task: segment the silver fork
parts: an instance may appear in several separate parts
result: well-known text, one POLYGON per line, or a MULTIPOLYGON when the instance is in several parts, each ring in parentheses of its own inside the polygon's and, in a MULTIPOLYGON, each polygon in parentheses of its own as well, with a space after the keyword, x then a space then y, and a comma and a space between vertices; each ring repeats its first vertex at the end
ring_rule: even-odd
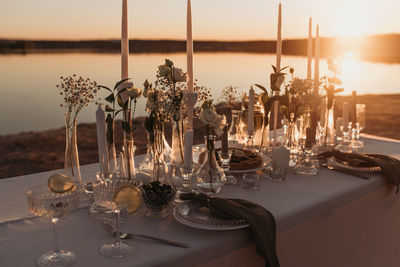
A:
POLYGON ((176 241, 169 240, 156 237, 152 236, 145 235, 132 233, 123 233, 121 232, 117 233, 114 228, 114 227, 108 224, 104 223, 102 225, 105 230, 113 237, 117 237, 118 233, 121 239, 127 239, 133 237, 138 237, 156 241, 166 244, 183 248, 189 248, 190 246, 189 244, 176 241))

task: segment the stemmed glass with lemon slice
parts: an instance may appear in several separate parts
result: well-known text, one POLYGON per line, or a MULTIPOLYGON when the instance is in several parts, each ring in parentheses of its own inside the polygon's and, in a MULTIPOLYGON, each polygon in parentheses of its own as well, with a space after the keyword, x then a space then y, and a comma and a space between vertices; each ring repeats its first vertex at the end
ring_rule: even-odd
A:
POLYGON ((72 252, 59 249, 58 238, 56 227, 56 223, 66 212, 74 210, 79 207, 79 202, 80 192, 70 178, 64 175, 56 174, 49 177, 47 185, 37 185, 27 191, 27 198, 29 211, 34 215, 47 217, 51 218, 52 226, 53 224, 54 242, 55 246, 53 250, 45 253, 36 260, 37 265, 50 267, 57 266, 68 266, 72 264, 76 261, 76 255, 72 252))
POLYGON ((135 213, 139 208, 142 202, 141 193, 139 189, 133 185, 133 181, 129 179, 119 178, 112 178, 114 179, 97 181, 93 187, 95 204, 112 210, 115 215, 116 227, 115 231, 117 240, 111 243, 103 245, 100 249, 100 252, 105 256, 115 258, 120 258, 128 256, 134 252, 135 248, 127 242, 123 242, 120 237, 119 231, 120 217, 120 213, 122 209, 127 209, 129 214, 135 213))

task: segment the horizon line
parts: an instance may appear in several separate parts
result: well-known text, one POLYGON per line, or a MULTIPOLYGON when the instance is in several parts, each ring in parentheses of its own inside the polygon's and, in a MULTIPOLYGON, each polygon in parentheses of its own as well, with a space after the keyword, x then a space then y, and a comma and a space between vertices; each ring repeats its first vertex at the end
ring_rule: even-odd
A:
MULTIPOLYGON (((0 37, 0 40, 17 41, 120 41, 120 38, 92 38, 86 39, 82 38, 69 38, 65 39, 55 38, 54 39, 50 38, 16 38, 0 37)), ((193 39, 193 41, 208 42, 252 42, 267 41, 271 42, 272 41, 276 41, 276 39, 206 39, 200 38, 202 39, 193 39)), ((400 31, 399 33, 394 32, 392 33, 362 35, 350 37, 344 37, 320 36, 320 39, 355 39, 369 37, 385 36, 396 35, 400 35, 400 31)), ((187 41, 183 38, 176 39, 164 38, 133 38, 128 41, 136 41, 134 40, 143 41, 187 41)), ((286 38, 282 39, 283 41, 288 40, 306 40, 309 38, 306 36, 303 38, 286 38)), ((315 39, 315 36, 312 37, 315 39)))

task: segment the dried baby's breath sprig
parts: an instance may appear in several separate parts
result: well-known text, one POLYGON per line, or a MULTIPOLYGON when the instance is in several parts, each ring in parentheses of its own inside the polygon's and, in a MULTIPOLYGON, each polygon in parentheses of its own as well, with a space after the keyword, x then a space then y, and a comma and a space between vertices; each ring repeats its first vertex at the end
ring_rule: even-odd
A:
POLYGON ((222 94, 218 100, 229 108, 232 108, 235 103, 240 102, 240 95, 237 86, 233 86, 232 85, 228 86, 223 89, 222 94))
POLYGON ((66 77, 62 76, 60 78, 61 82, 55 86, 59 91, 60 95, 63 95, 64 103, 59 105, 65 108, 65 112, 74 119, 76 119, 77 114, 81 111, 83 107, 88 106, 89 103, 97 101, 96 96, 98 91, 98 87, 96 81, 91 81, 90 78, 84 78, 75 74, 66 77))
POLYGON ((209 88, 202 86, 199 85, 197 79, 195 79, 194 86, 194 91, 198 93, 198 97, 195 108, 194 109, 194 115, 198 117, 201 107, 201 105, 202 103, 212 101, 212 96, 211 91, 209 88))

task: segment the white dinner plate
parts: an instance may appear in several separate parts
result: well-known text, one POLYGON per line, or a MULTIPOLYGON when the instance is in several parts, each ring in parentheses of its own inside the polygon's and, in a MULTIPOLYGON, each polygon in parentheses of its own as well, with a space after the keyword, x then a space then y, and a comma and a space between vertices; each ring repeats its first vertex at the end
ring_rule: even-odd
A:
POLYGON ((180 223, 190 227, 199 229, 208 230, 215 230, 219 231, 234 230, 245 228, 249 226, 249 225, 245 220, 241 219, 236 219, 228 220, 219 218, 213 215, 208 208, 199 206, 200 204, 190 201, 185 201, 176 206, 173 211, 173 215, 176 220, 180 223))

